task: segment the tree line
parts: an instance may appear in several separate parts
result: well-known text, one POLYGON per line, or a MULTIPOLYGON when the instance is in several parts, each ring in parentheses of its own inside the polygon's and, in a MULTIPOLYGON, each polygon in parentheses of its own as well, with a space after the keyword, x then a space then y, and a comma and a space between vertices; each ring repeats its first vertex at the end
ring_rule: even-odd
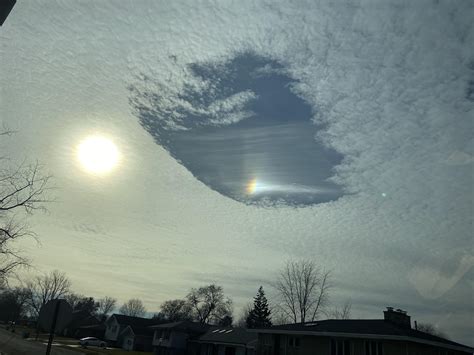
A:
MULTIPOLYGON (((283 267, 272 286, 276 295, 271 306, 266 296, 263 286, 259 287, 252 303, 247 306, 239 319, 234 323, 232 300, 225 294, 222 286, 211 284, 191 289, 183 298, 167 300, 162 303, 158 312, 152 316, 155 320, 172 322, 186 320, 222 326, 230 326, 234 324, 242 327, 257 328, 274 324, 312 321, 324 315, 336 318, 348 318, 350 314, 350 306, 345 305, 342 309, 328 307, 330 285, 330 273, 319 268, 314 262, 304 260, 289 262, 283 267)), ((117 308, 117 298, 109 296, 97 299, 72 292, 71 282, 64 272, 55 270, 49 273, 36 276, 15 287, 4 287, 0 295, 0 320, 11 321, 25 318, 36 319, 41 309, 49 300, 62 298, 67 300, 74 311, 80 311, 103 318, 115 311, 121 314, 138 317, 147 316, 147 310, 140 299, 132 298, 117 308)))

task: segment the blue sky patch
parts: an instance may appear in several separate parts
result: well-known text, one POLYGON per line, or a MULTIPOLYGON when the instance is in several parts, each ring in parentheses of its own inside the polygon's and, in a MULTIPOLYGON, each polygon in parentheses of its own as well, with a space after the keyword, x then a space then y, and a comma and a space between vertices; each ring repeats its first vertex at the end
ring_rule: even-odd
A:
POLYGON ((312 124, 313 108, 292 90, 295 80, 290 77, 279 62, 250 53, 241 53, 229 60, 218 62, 195 63, 188 67, 190 75, 180 91, 174 92, 161 83, 156 83, 157 92, 139 91, 134 86, 130 87, 132 95, 131 101, 143 127, 175 158, 191 171, 194 176, 211 188, 236 200, 248 203, 260 202, 299 205, 315 204, 334 200, 342 195, 342 188, 329 180, 333 173, 333 167, 340 163, 342 156, 336 152, 327 148, 315 139, 316 131, 322 128, 312 124), (143 104, 145 97, 147 104, 143 104))

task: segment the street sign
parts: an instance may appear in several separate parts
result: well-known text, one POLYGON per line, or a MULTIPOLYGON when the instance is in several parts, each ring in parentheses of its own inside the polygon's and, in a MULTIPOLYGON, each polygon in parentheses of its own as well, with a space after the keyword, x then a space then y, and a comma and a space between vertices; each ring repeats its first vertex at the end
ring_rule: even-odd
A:
POLYGON ((54 332, 61 332, 68 324, 72 318, 72 308, 66 300, 62 299, 49 300, 42 308, 41 308, 38 321, 40 326, 43 330, 48 331, 51 329, 54 318, 54 315, 57 304, 59 303, 58 313, 55 327, 54 332))
POLYGON ((16 0, 2 0, 4 1, 0 1, 0 26, 2 26, 16 2, 16 0))
POLYGON ((62 299, 55 299, 48 302, 41 308, 38 321, 40 326, 44 329, 49 331, 49 337, 48 344, 46 350, 46 355, 50 355, 55 332, 63 330, 68 324, 72 318, 72 308, 66 300, 62 299))

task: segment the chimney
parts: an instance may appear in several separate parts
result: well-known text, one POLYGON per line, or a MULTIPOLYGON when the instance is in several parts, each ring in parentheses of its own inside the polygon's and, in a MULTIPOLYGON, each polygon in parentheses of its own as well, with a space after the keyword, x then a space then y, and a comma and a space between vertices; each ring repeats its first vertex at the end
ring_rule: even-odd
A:
POLYGON ((387 307, 387 309, 384 313, 384 320, 390 322, 391 322, 405 328, 411 328, 411 321, 410 316, 407 315, 407 312, 400 309, 394 310, 394 308, 392 307, 387 307))

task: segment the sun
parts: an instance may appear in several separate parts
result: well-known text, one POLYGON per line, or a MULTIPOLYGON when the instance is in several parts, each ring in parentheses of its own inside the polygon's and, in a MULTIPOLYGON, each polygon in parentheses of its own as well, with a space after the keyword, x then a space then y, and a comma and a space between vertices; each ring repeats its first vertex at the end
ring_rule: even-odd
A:
POLYGON ((92 174, 101 175, 108 173, 116 167, 119 161, 120 157, 119 151, 113 141, 103 136, 97 135, 87 137, 80 142, 77 148, 77 156, 82 168, 86 171, 92 174))

